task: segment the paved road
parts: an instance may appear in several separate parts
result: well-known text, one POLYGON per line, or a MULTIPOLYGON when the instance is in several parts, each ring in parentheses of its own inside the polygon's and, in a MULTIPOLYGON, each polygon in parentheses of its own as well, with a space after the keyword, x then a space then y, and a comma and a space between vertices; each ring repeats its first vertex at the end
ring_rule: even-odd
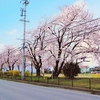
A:
POLYGON ((0 100, 100 100, 100 96, 98 95, 93 95, 88 93, 77 91, 70 90, 57 88, 45 87, 33 85, 21 83, 13 82, 2 80, 0 80, 0 100))

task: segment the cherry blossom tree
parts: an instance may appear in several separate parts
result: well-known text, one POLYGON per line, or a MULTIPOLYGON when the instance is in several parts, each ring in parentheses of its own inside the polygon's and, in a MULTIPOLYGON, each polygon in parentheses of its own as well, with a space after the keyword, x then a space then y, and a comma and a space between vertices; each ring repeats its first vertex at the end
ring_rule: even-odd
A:
MULTIPOLYGON (((20 68, 22 64, 22 54, 19 49, 18 51, 17 49, 16 53, 16 57, 14 62, 15 62, 15 66, 17 66, 18 70, 20 71, 21 68, 20 68)), ((14 64, 14 63, 13 63, 13 64, 14 64)))
POLYGON ((44 59, 43 60, 44 50, 46 47, 46 46, 44 42, 44 40, 46 36, 45 34, 46 34, 44 27, 45 29, 45 25, 41 26, 43 27, 39 27, 35 30, 30 32, 30 34, 32 34, 31 38, 32 37, 30 42, 30 40, 26 40, 27 49, 27 53, 28 53, 26 57, 31 59, 31 64, 35 67, 36 71, 36 76, 40 77, 40 68, 42 68, 43 61, 44 59))
POLYGON ((88 49, 88 53, 89 51, 92 56, 92 59, 96 61, 97 61, 98 66, 100 66, 100 33, 99 35, 100 31, 95 31, 95 32, 90 35, 89 34, 88 40, 85 40, 85 44, 86 42, 89 47, 88 49))
POLYGON ((54 39, 52 43, 48 43, 52 45, 52 49, 47 48, 51 55, 50 54, 52 60, 50 61, 55 61, 54 72, 54 76, 57 77, 61 71, 62 68, 67 60, 72 60, 73 62, 73 57, 75 60, 75 56, 83 52, 83 53, 88 52, 87 49, 84 49, 84 46, 81 46, 82 42, 86 39, 88 39, 89 34, 91 34, 100 29, 99 22, 100 22, 100 18, 94 19, 93 19, 92 15, 87 12, 85 8, 84 10, 85 5, 83 3, 81 6, 79 5, 65 6, 65 8, 60 10, 62 10, 62 11, 60 15, 59 15, 49 23, 48 32, 53 38, 50 39, 54 39), (54 51, 53 49, 54 47, 54 51))
POLYGON ((0 70, 6 69, 5 68, 5 62, 6 64, 5 56, 2 52, 0 55, 0 70))
POLYGON ((20 56, 18 52, 20 51, 14 47, 11 46, 7 46, 2 53, 1 58, 1 63, 2 61, 1 65, 1 69, 2 68, 4 64, 8 67, 8 70, 14 70, 15 65, 20 59, 19 58, 20 56))
POLYGON ((40 26, 34 31, 29 32, 31 35, 32 39, 30 39, 27 41, 26 42, 27 46, 28 56, 31 60, 37 71, 37 76, 40 76, 40 69, 42 66, 47 64, 53 66, 54 68, 54 77, 58 77, 58 76, 60 73, 63 66, 68 62, 72 62, 77 61, 77 59, 84 57, 85 54, 88 53, 96 51, 92 47, 90 48, 92 42, 90 41, 95 41, 92 37, 94 33, 100 30, 100 18, 98 18, 94 19, 92 15, 93 14, 89 14, 86 8, 84 3, 83 3, 79 5, 78 4, 74 4, 71 6, 64 6, 64 8, 59 8, 61 9, 61 13, 55 17, 44 24, 45 25, 40 26), (47 63, 44 63, 45 62, 47 63))

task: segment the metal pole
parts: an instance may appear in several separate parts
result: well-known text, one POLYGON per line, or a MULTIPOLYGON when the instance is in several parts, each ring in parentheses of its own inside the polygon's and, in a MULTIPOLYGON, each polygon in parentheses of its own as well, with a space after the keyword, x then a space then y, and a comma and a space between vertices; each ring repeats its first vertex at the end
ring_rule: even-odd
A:
POLYGON ((25 64, 25 55, 24 57, 25 53, 25 40, 26 26, 26 22, 29 22, 27 21, 26 20, 26 7, 29 3, 28 0, 23 0, 21 2, 23 1, 23 5, 25 5, 23 10, 22 8, 21 11, 21 16, 24 16, 24 19, 20 21, 23 21, 24 23, 24 29, 23 36, 23 40, 22 53, 22 80, 24 80, 24 76, 25 64))
POLYGON ((25 38, 26 26, 26 4, 24 10, 25 10, 24 13, 24 30, 23 37, 23 41, 22 54, 22 80, 24 80, 24 74, 25 62, 25 56, 24 58, 25 52, 25 38))

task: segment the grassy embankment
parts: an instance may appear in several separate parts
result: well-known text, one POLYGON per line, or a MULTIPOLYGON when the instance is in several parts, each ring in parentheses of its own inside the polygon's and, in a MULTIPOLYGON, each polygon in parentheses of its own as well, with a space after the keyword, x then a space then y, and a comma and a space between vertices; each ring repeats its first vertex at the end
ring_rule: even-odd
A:
MULTIPOLYGON (((49 79, 51 75, 52 74, 44 74, 44 77, 39 77, 41 78, 35 77, 35 73, 34 75, 27 77, 25 77, 26 82, 27 81, 40 82, 50 84, 60 85, 74 87, 87 88, 100 90, 100 74, 80 74, 76 77, 74 78, 76 79, 71 80, 73 79, 69 79, 67 78, 62 74, 60 74, 58 78, 52 79, 53 78, 49 79)), ((22 78, 20 77, 9 76, 8 78, 7 76, 7 78, 19 80, 22 78)))
POLYGON ((71 80, 73 79, 64 78, 66 77, 62 74, 60 74, 58 78, 54 79, 50 79, 48 78, 52 75, 50 74, 45 74, 43 79, 43 77, 39 78, 35 77, 35 76, 34 74, 32 78, 30 77, 31 78, 27 77, 26 76, 26 80, 30 81, 39 82, 47 83, 52 84, 62 85, 67 86, 76 87, 85 88, 96 89, 100 90, 100 74, 80 74, 76 77, 74 78, 76 79, 71 80))

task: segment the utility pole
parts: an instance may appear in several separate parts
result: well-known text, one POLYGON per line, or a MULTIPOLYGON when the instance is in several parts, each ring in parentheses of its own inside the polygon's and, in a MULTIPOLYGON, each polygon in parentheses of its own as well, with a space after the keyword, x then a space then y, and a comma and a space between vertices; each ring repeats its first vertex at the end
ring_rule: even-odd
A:
POLYGON ((26 22, 30 22, 26 20, 26 7, 29 3, 29 1, 27 0, 21 0, 20 3, 23 3, 24 7, 25 8, 21 8, 21 17, 23 17, 23 19, 19 20, 25 23, 24 24, 24 29, 23 36, 23 40, 22 53, 22 80, 24 80, 24 76, 25 62, 25 40, 26 26, 26 22))

